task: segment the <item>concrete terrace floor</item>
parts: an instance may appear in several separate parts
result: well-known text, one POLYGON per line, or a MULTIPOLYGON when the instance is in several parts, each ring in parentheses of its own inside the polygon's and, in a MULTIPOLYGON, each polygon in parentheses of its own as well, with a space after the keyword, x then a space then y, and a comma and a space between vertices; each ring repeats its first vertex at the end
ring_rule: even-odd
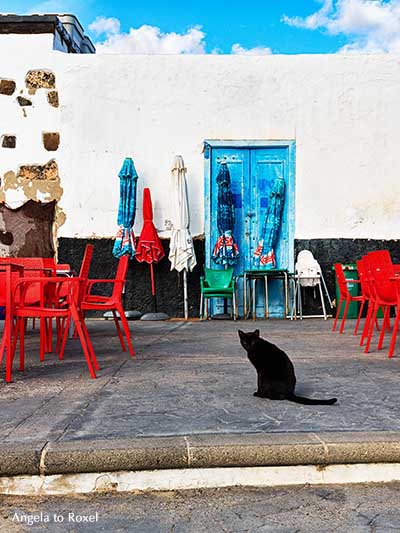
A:
POLYGON ((55 354, 48 354, 44 363, 38 361, 38 330, 28 332, 26 372, 14 371, 14 382, 6 385, 3 374, 0 386, 0 442, 22 444, 40 440, 67 441, 82 439, 114 439, 138 437, 204 434, 318 432, 363 432, 400 431, 400 358, 387 359, 387 350, 377 351, 374 343, 370 354, 364 355, 352 333, 353 321, 349 321, 344 335, 331 332, 332 321, 313 320, 293 321, 280 320, 235 322, 230 321, 184 322, 130 322, 137 355, 134 360, 121 351, 113 323, 108 321, 87 321, 101 369, 96 380, 90 379, 78 340, 69 340, 64 361, 58 361, 55 354), (297 393, 316 398, 338 397, 338 403, 333 406, 303 406, 285 401, 277 402, 252 397, 256 386, 256 374, 238 340, 237 329, 250 330, 259 327, 263 336, 287 351, 295 366, 298 382, 297 393))

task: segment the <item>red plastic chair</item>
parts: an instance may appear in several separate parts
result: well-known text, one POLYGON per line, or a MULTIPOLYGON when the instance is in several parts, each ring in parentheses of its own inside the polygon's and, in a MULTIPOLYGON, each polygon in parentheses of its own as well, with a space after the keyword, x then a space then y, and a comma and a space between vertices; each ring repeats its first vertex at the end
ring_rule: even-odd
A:
MULTIPOLYGON (((371 252, 367 255, 370 268, 370 273, 372 282, 371 286, 374 292, 374 296, 372 310, 368 325, 368 338, 364 353, 368 353, 370 346, 373 333, 373 327, 376 320, 379 308, 382 308, 384 313, 383 325, 378 343, 378 349, 382 349, 385 333, 390 327, 390 311, 391 307, 395 307, 397 312, 398 299, 397 292, 397 287, 394 268, 391 259, 389 251, 385 250, 371 252)), ((389 358, 394 354, 389 352, 389 358)))
MULTIPOLYGON (((369 331, 370 321, 372 317, 374 307, 376 303, 376 293, 375 288, 373 282, 373 273, 368 254, 363 256, 361 260, 361 266, 362 276, 364 280, 365 278, 364 285, 365 294, 368 304, 368 308, 360 341, 359 345, 362 346, 367 338, 369 331)), ((376 317, 375 322, 376 331, 380 331, 379 323, 376 317)))
MULTIPOLYGON (((24 350, 25 322, 27 318, 53 319, 52 318, 64 319, 65 324, 59 357, 62 360, 67 337, 70 321, 73 320, 80 340, 91 377, 96 378, 95 370, 99 368, 89 336, 87 329, 79 313, 79 305, 80 285, 85 282, 77 278, 53 277, 38 277, 36 278, 22 278, 16 281, 14 289, 14 305, 12 309, 13 316, 16 320, 12 353, 12 359, 14 356, 16 344, 19 337, 20 345, 20 370, 24 370, 24 350), (61 284, 65 290, 66 298, 63 307, 55 308, 50 302, 50 306, 46 305, 31 305, 25 301, 25 296, 27 289, 32 283, 38 284, 45 289, 51 286, 56 286, 56 291, 61 284)), ((41 334, 40 351, 40 360, 44 358, 45 342, 41 334)), ((6 372, 6 381, 11 382, 11 372, 12 362, 6 372)))
POLYGON ((357 296, 353 296, 349 293, 347 282, 356 283, 360 283, 360 280, 346 280, 343 270, 343 265, 339 263, 335 263, 334 267, 340 294, 339 304, 337 308, 336 315, 332 331, 335 331, 337 323, 343 303, 345 302, 345 306, 342 318, 339 332, 343 333, 349 305, 353 301, 360 302, 361 304, 357 322, 354 333, 358 332, 358 328, 364 304, 365 304, 365 299, 364 295, 357 296))
POLYGON ((14 303, 13 296, 13 290, 17 281, 22 275, 23 271, 23 267, 9 262, 2 261, 0 264, 0 304, 5 310, 4 326, 0 350, 0 364, 3 358, 5 352, 6 354, 6 377, 10 375, 11 377, 11 370, 13 354, 12 343, 12 338, 14 330, 13 325, 13 307, 14 303))
POLYGON ((115 279, 94 279, 88 281, 87 292, 81 305, 81 309, 83 313, 90 310, 97 311, 112 311, 114 320, 121 345, 123 351, 127 351, 119 323, 117 313, 119 314, 125 336, 131 356, 134 357, 135 353, 132 345, 129 327, 124 311, 122 303, 122 292, 126 277, 128 266, 129 256, 122 256, 119 261, 118 267, 115 279), (113 288, 112 295, 108 297, 106 296, 97 295, 90 293, 94 284, 105 284, 113 284, 113 288))

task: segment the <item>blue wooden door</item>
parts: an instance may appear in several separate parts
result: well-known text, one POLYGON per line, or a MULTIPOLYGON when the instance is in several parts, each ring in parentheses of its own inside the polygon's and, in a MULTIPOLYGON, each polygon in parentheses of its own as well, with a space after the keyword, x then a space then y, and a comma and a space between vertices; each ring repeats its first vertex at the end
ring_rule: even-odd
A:
MULTIPOLYGON (((269 193, 276 178, 281 176, 285 181, 285 201, 279 239, 275 250, 278 268, 293 269, 294 205, 294 177, 291 171, 290 148, 287 144, 283 146, 274 144, 270 146, 254 147, 250 146, 238 147, 212 147, 209 155, 209 174, 207 182, 208 192, 206 196, 206 227, 208 231, 206 238, 206 265, 216 268, 211 258, 214 245, 218 237, 217 220, 217 207, 218 191, 216 180, 221 162, 227 163, 230 172, 235 209, 235 222, 234 235, 239 248, 240 257, 235 269, 235 274, 242 274, 244 270, 254 268, 254 253, 262 236, 262 231, 269 199, 269 193)), ((279 281, 271 281, 269 285, 269 309, 271 317, 282 317, 284 312, 283 292, 279 281)), ((257 316, 263 317, 264 312, 264 294, 262 282, 259 282, 257 292, 257 316)), ((243 317, 243 283, 239 282, 239 314, 243 317)), ((212 313, 223 312, 223 300, 213 300, 212 313)))

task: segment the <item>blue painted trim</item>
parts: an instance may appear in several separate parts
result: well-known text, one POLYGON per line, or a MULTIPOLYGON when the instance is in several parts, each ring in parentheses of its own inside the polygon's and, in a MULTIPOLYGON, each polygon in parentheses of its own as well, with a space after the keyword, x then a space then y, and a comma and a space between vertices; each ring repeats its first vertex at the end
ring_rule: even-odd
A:
POLYGON ((294 140, 287 143, 288 149, 289 168, 288 169, 288 183, 290 188, 288 197, 289 201, 288 216, 288 221, 289 251, 289 256, 288 260, 289 268, 294 274, 294 266, 295 262, 294 253, 295 224, 295 198, 296 184, 295 180, 296 166, 296 144, 294 140))
POLYGON ((295 144, 295 140, 267 140, 269 141, 261 140, 208 140, 208 139, 203 142, 206 150, 207 145, 212 148, 219 148, 223 147, 236 148, 243 148, 276 147, 289 147, 295 144))
POLYGON ((205 143, 204 148, 204 196, 205 216, 204 220, 205 240, 205 267, 210 268, 211 257, 209 237, 211 233, 210 229, 211 211, 211 169, 212 163, 211 146, 205 143))

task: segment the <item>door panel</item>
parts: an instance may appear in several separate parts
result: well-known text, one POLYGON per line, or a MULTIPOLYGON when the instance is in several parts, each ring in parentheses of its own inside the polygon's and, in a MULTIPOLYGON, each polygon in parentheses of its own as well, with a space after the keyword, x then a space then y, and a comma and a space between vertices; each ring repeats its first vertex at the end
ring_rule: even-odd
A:
MULTIPOLYGON (((229 148, 213 150, 212 156, 211 179, 211 208, 210 219, 211 237, 209 240, 209 252, 211 258, 218 235, 217 219, 218 205, 218 188, 216 181, 221 162, 227 162, 230 174, 235 208, 235 222, 234 235, 238 242, 240 255, 239 260, 235 267, 235 274, 241 274, 249 261, 249 251, 247 247, 243 247, 241 243, 241 236, 246 223, 244 213, 244 208, 249 205, 249 190, 247 185, 249 173, 249 149, 234 149, 229 148)), ((216 299, 212 301, 213 304, 212 313, 223 313, 223 300, 216 299)), ((211 259, 211 267, 213 263, 211 259)))
MULTIPOLYGON (((269 195, 276 178, 280 177, 284 179, 286 184, 284 208, 278 242, 275 248, 277 268, 288 268, 288 252, 287 213, 287 200, 288 190, 286 173, 288 152, 287 148, 278 147, 250 149, 250 173, 252 204, 255 214, 252 220, 252 233, 250 245, 251 264, 253 268, 254 252, 263 236, 263 229, 269 202, 269 195)), ((271 280, 268 285, 269 293, 269 314, 273 317, 283 316, 284 310, 282 280, 271 280)), ((264 316, 264 283, 260 280, 257 284, 257 316, 264 316)))

